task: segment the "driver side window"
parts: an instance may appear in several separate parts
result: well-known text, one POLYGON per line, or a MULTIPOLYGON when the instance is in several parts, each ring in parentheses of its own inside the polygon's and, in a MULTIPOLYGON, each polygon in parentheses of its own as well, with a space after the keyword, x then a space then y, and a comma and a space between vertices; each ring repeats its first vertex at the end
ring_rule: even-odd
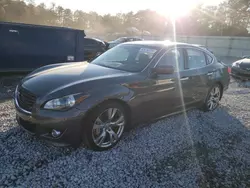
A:
POLYGON ((184 58, 182 49, 172 49, 168 51, 161 57, 161 58, 158 63, 157 66, 161 66, 172 65, 174 68, 175 72, 178 72, 184 70, 184 58))

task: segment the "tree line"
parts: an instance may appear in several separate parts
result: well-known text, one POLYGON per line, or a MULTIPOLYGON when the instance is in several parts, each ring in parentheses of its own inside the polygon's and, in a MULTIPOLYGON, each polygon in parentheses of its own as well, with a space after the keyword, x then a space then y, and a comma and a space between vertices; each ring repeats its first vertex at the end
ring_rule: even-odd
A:
POLYGON ((86 12, 79 10, 73 11, 67 8, 53 4, 47 7, 44 3, 36 5, 33 0, 0 0, 0 21, 16 22, 33 24, 37 24, 53 26, 62 26, 83 29, 88 32, 97 35, 107 36, 116 33, 134 34, 126 29, 133 27, 142 32, 147 31, 155 36, 172 35, 174 30, 177 35, 196 35, 219 36, 249 36, 248 31, 250 20, 250 15, 249 0, 227 0, 217 6, 205 6, 201 4, 192 10, 188 15, 175 19, 175 21, 170 17, 163 16, 155 11, 149 10, 141 10, 137 12, 119 13, 112 15, 111 14, 101 15, 96 12, 86 12))

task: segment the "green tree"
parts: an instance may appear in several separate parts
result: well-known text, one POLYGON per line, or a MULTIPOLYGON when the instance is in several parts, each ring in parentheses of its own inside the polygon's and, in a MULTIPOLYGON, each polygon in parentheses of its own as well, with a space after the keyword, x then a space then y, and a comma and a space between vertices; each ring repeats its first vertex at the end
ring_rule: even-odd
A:
POLYGON ((163 35, 176 33, 178 35, 214 35, 243 36, 249 36, 247 29, 250 27, 250 15, 249 0, 226 0, 218 6, 209 6, 199 5, 187 15, 177 19, 173 23, 173 19, 161 15, 155 11, 149 10, 141 10, 137 12, 119 13, 115 15, 108 14, 104 15, 100 15, 93 11, 88 13, 80 10, 73 11, 53 4, 47 7, 43 3, 38 5, 34 4, 34 0, 0 0, 0 21, 5 21, 58 26, 63 26, 81 29, 83 29, 96 36, 118 33, 125 33, 128 28, 136 28, 142 33, 143 31, 147 31, 154 35, 162 36, 163 35))

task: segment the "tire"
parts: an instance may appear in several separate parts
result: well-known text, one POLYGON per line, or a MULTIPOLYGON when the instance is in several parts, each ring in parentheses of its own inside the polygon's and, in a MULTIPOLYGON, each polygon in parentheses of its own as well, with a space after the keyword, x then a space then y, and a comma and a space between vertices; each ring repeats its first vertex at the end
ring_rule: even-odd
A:
POLYGON ((215 84, 214 86, 209 89, 206 99, 204 102, 202 110, 206 112, 210 111, 214 111, 219 105, 219 102, 222 96, 222 89, 220 85, 219 84, 215 84))
POLYGON ((85 146, 93 150, 100 151, 111 149, 113 147, 118 143, 122 136, 126 126, 128 122, 128 114, 123 106, 119 103, 110 101, 102 104, 98 106, 94 109, 87 115, 86 120, 83 124, 83 139, 85 146))

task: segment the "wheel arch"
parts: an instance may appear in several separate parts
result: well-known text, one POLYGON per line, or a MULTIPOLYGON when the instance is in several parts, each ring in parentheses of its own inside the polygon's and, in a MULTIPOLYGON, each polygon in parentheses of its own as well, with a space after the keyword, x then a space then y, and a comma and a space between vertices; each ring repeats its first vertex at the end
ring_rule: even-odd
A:
POLYGON ((89 117, 90 112, 91 113, 97 108, 101 105, 104 105, 108 103, 114 102, 119 104, 123 106, 127 114, 129 123, 131 122, 132 118, 132 112, 131 108, 127 102, 121 99, 117 98, 108 98, 110 99, 106 99, 96 104, 89 109, 87 111, 84 117, 84 119, 89 117))

